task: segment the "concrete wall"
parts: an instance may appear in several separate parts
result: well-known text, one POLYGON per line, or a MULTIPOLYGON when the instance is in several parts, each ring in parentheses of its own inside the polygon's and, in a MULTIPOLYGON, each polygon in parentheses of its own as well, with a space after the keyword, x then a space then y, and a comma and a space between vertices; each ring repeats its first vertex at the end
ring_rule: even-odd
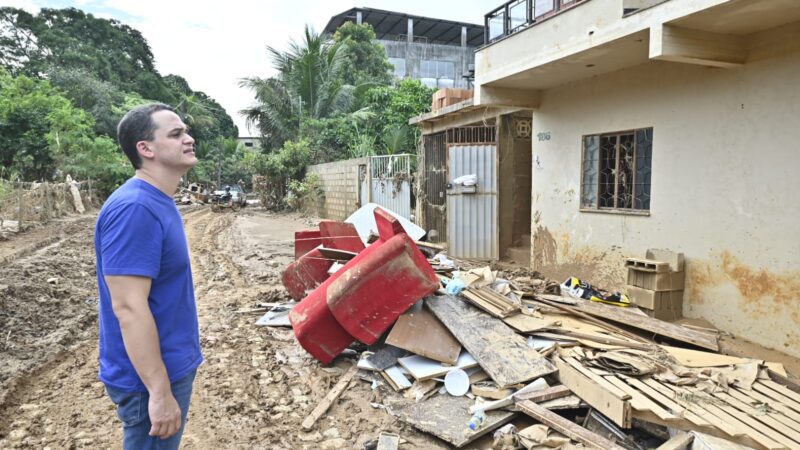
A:
POLYGON ((441 87, 470 88, 469 81, 461 76, 467 70, 469 65, 474 63, 475 48, 438 44, 416 43, 410 43, 402 41, 378 40, 386 49, 388 58, 400 58, 405 59, 405 77, 420 79, 422 76, 420 72, 420 61, 425 60, 450 61, 454 63, 454 86, 441 86, 441 87))
POLYGON ((359 187, 358 168, 361 164, 369 165, 370 158, 360 158, 310 166, 306 167, 308 173, 315 173, 320 176, 325 194, 325 199, 322 211, 322 218, 337 220, 343 220, 358 209, 358 191, 359 187))
POLYGON ((609 289, 624 287, 623 258, 644 256, 646 248, 667 248, 686 253, 688 273, 683 315, 704 318, 720 328, 769 347, 800 357, 800 179, 797 160, 798 139, 796 130, 800 114, 800 51, 755 61, 735 69, 720 69, 666 62, 652 62, 545 91, 540 109, 534 113, 532 150, 534 158, 532 203, 533 242, 532 267, 557 280, 572 274, 609 289), (649 217, 580 211, 582 135, 653 127, 652 174, 652 197, 649 217), (550 140, 539 141, 537 133, 549 133, 550 140))

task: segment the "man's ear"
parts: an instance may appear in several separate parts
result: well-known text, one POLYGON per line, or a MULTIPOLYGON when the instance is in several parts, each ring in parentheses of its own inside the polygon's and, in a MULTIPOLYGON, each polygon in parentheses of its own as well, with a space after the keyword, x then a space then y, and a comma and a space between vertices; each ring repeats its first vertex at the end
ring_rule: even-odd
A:
POLYGON ((151 159, 155 156, 150 145, 145 141, 139 141, 136 145, 137 151, 141 158, 146 159, 151 159))

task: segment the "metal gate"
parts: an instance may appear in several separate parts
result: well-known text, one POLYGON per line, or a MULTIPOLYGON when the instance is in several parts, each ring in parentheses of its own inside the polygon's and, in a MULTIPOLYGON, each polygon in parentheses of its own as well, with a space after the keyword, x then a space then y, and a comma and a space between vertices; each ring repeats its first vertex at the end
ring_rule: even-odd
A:
POLYGON ((447 164, 448 172, 447 207, 447 221, 448 253, 454 257, 486 260, 499 258, 497 146, 495 127, 465 127, 456 129, 448 130, 447 164), (473 186, 459 186, 451 183, 462 175, 477 175, 477 184, 473 186))
POLYGON ((424 196, 422 200, 423 223, 428 234, 428 240, 437 243, 447 243, 446 214, 446 186, 447 182, 446 159, 446 143, 445 132, 423 136, 423 161, 424 167, 422 189, 424 196))
POLYGON ((411 220, 411 159, 413 155, 407 154, 395 155, 375 156, 371 158, 371 198, 372 202, 384 207, 407 219, 411 220))

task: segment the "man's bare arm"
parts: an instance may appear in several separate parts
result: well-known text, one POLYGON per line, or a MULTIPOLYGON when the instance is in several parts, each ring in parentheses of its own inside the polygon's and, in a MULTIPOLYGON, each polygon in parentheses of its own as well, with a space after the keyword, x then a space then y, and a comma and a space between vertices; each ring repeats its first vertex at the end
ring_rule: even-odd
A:
POLYGON ((150 397, 148 408, 152 427, 149 435, 166 438, 175 434, 179 430, 181 422, 181 411, 172 393, 169 378, 161 355, 158 332, 148 302, 148 298, 151 286, 151 279, 146 277, 132 276, 106 276, 105 280, 110 292, 113 311, 119 322, 126 351, 136 371, 148 390, 150 397))

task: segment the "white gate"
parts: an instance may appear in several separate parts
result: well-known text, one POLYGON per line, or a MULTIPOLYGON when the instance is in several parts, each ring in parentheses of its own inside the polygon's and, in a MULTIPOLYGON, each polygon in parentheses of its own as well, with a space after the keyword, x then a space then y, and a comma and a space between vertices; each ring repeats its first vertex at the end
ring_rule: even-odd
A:
POLYGON ((448 146, 447 225, 448 254, 454 257, 486 260, 499 259, 497 164, 497 146, 493 144, 456 144, 448 146), (454 180, 464 175, 477 175, 477 184, 472 186, 453 185, 454 180))
POLYGON ((414 155, 406 154, 395 155, 375 156, 371 158, 371 198, 372 202, 392 211, 407 219, 411 220, 411 159, 414 155))

